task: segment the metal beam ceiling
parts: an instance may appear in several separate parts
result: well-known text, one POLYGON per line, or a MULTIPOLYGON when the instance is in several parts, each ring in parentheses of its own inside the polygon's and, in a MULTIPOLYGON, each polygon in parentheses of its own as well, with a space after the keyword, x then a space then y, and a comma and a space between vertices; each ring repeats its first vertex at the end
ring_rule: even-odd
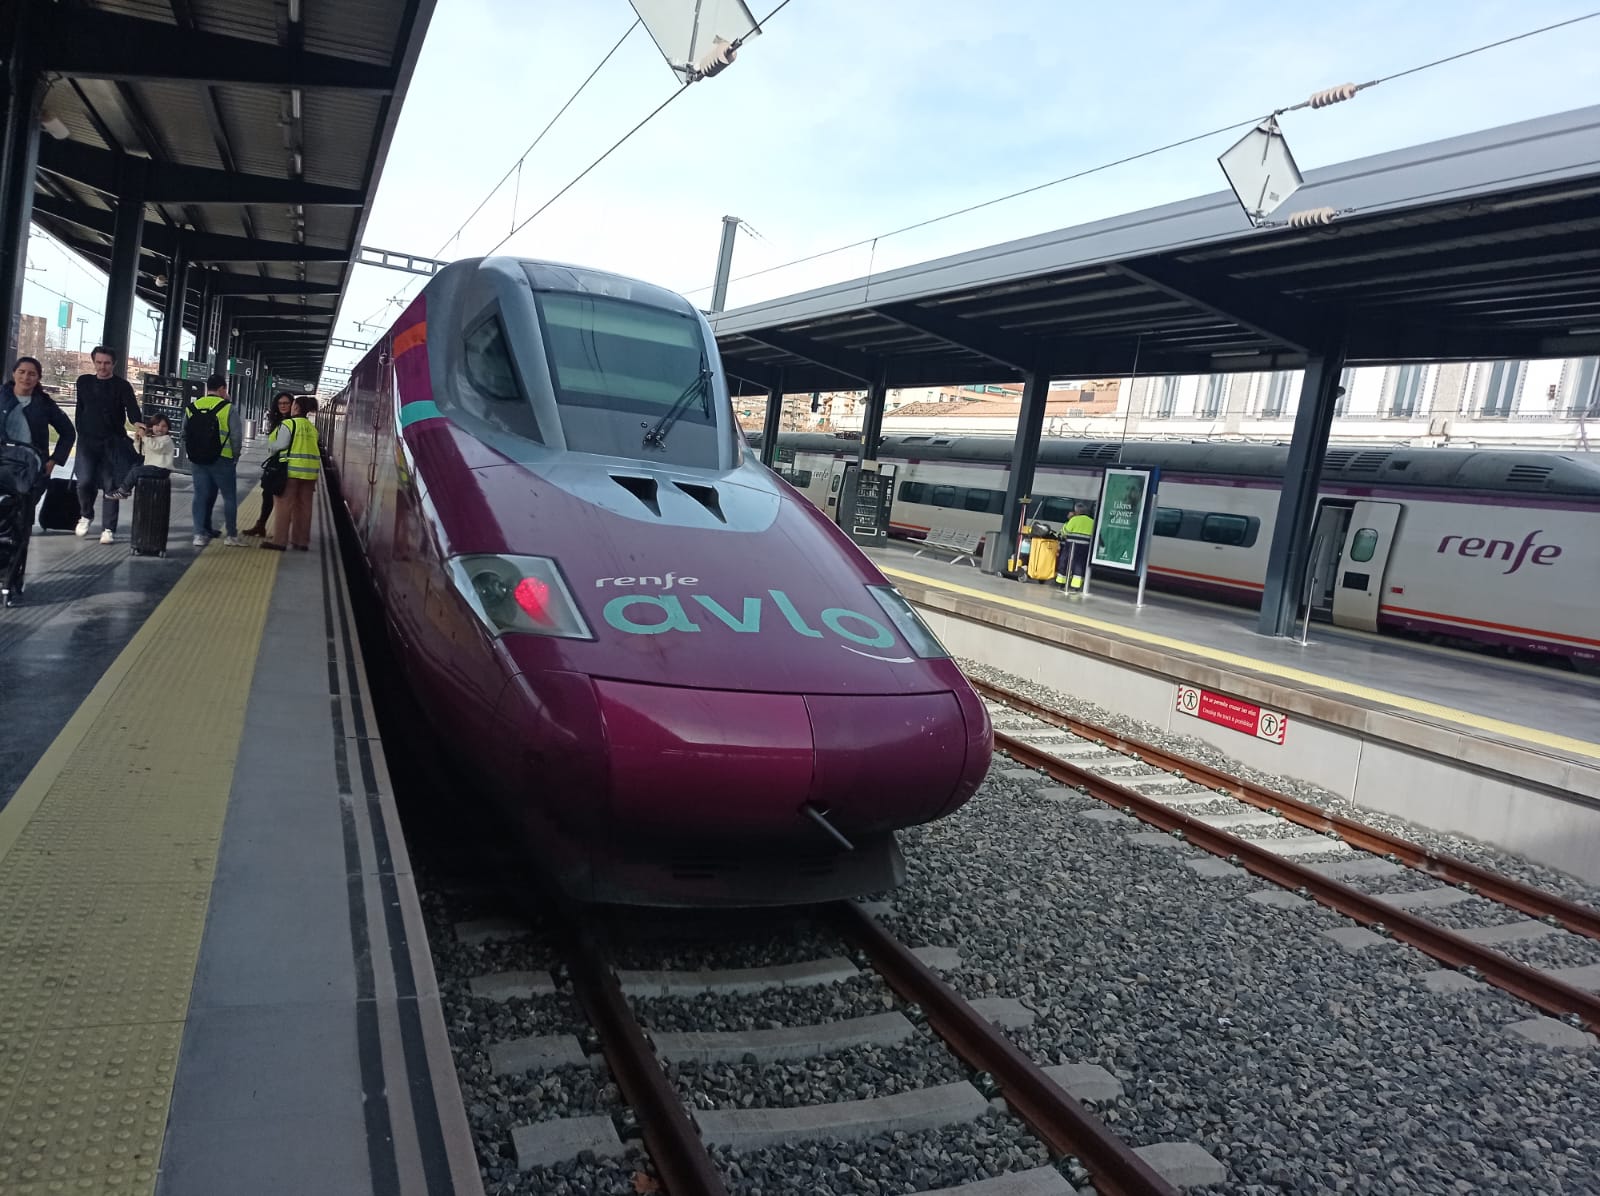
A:
POLYGON ((1600 107, 1592 107, 1310 172, 1298 202, 1346 211, 1332 226, 1251 229, 1229 191, 873 275, 868 303, 866 280, 857 279, 711 316, 727 372, 759 389, 780 370, 794 391, 836 387, 840 376, 863 380, 882 367, 893 386, 991 381, 1023 371, 1034 361, 1057 377, 1145 375, 1298 369, 1306 364, 1335 328, 1347 328, 1349 365, 1600 355, 1600 107))
MULTIPOLYGON (((146 203, 223 204, 297 204, 362 208, 367 198, 362 190, 307 183, 301 179, 235 173, 224 170, 151 162, 146 166, 145 195, 146 203)), ((41 143, 38 167, 115 197, 122 188, 119 168, 123 155, 73 142, 48 140, 41 143)))
POLYGON ((393 93, 397 82, 396 71, 390 67, 271 45, 260 41, 203 31, 186 22, 186 29, 99 9, 58 4, 35 5, 35 18, 45 51, 44 69, 78 79, 139 80, 174 80, 217 85, 247 85, 284 88, 331 89, 382 94, 393 93))
MULTIPOLYGON (((166 309, 174 255, 202 268, 214 296, 226 297, 242 345, 264 348, 272 359, 310 369, 329 347, 333 313, 348 276, 435 0, 363 0, 358 6, 315 1, 312 49, 301 7, 277 0, 60 0, 29 5, 44 70, 57 77, 48 106, 70 129, 67 140, 41 139, 34 220, 90 262, 108 263, 125 176, 139 172, 146 207, 137 295, 166 309), (302 330, 300 339, 268 345, 250 335, 269 326, 302 330), (274 297, 300 303, 265 304, 274 297)), ((183 322, 193 331, 201 314, 193 292, 183 322)))

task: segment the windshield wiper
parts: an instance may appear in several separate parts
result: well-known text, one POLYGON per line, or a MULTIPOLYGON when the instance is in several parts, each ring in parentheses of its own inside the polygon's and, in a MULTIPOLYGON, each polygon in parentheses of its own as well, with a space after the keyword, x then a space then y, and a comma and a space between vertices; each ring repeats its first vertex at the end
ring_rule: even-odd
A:
POLYGON ((685 388, 672 405, 655 424, 646 430, 643 441, 643 447, 664 450, 666 435, 684 413, 697 395, 702 399, 702 411, 708 418, 711 414, 710 405, 710 385, 711 373, 703 358, 695 378, 685 388))

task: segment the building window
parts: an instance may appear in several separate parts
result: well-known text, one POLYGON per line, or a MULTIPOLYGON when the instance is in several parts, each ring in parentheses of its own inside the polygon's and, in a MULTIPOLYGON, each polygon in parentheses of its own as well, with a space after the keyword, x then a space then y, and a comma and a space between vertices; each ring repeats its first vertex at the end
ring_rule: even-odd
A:
POLYGON ((1590 357, 1569 363, 1562 381, 1564 392, 1562 406, 1567 415, 1582 417, 1600 417, 1600 358, 1590 357))
POLYGON ((1524 362, 1498 361, 1488 365, 1483 372, 1484 379, 1481 397, 1479 415, 1485 418, 1508 418, 1512 412, 1522 379, 1524 362))
POLYGON ((1180 380, 1176 375, 1152 380, 1146 407, 1146 413, 1157 418, 1171 418, 1175 410, 1176 396, 1180 380))
POLYGON ((1388 414, 1394 418, 1412 418, 1417 413, 1426 369, 1424 365, 1407 365, 1395 368, 1392 376, 1393 388, 1388 414))
POLYGON ((1203 418, 1217 418, 1224 409, 1230 380, 1229 376, 1221 374, 1213 374, 1207 380, 1201 413, 1203 418))
POLYGON ((1285 413, 1291 377, 1289 372, 1275 372, 1269 376, 1261 413, 1262 418, 1281 418, 1285 413))

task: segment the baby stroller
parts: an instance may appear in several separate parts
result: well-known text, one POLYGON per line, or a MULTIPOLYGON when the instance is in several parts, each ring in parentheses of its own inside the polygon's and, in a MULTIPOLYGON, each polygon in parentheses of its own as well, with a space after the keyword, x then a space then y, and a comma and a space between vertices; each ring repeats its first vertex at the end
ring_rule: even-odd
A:
POLYGON ((20 593, 33 508, 32 500, 42 480, 43 466, 39 455, 31 445, 7 441, 0 437, 0 597, 10 606, 13 587, 20 593))

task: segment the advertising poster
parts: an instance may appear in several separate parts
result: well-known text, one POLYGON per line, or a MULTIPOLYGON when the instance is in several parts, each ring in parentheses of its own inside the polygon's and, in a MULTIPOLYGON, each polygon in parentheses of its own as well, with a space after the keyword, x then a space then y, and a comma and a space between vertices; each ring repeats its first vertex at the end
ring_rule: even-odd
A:
POLYGON ((1143 470, 1108 468, 1104 474, 1091 554, 1091 565, 1131 571, 1138 569, 1140 547, 1150 494, 1151 473, 1143 470))

